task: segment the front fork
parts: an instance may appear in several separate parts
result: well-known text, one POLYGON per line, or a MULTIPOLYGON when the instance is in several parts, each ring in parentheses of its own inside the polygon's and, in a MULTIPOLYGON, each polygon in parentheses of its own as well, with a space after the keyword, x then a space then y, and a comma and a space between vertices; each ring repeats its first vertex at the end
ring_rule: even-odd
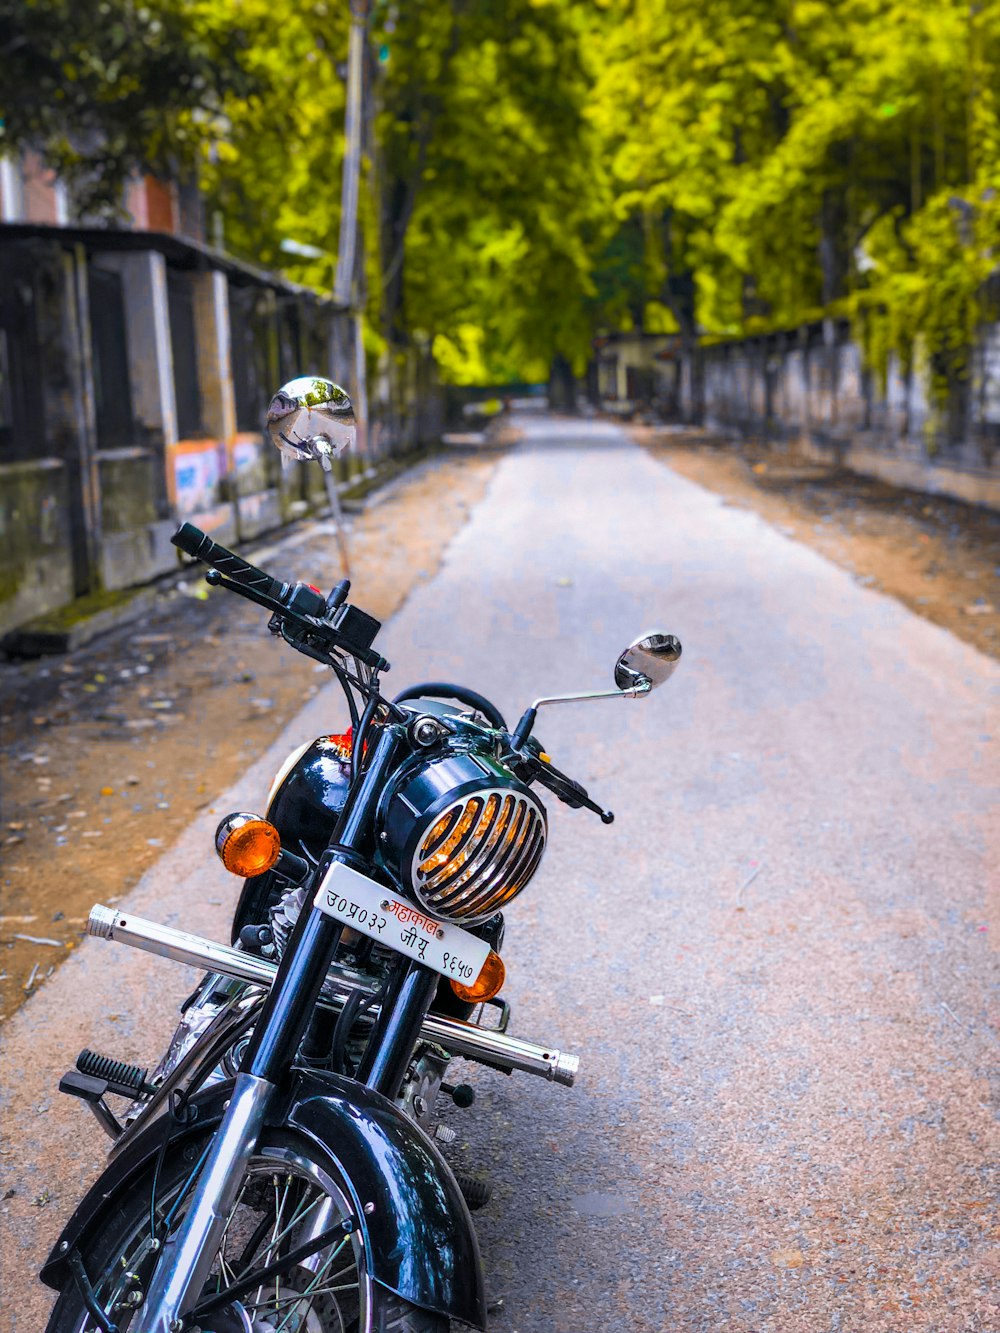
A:
POLYGON ((182 1318, 203 1289, 222 1240, 229 1211, 235 1203, 242 1177, 258 1142, 275 1085, 242 1071, 236 1078, 231 1099, 212 1144, 211 1150, 199 1177, 190 1206, 177 1232, 166 1241, 138 1319, 141 1333, 180 1333, 182 1318))
MULTIPOLYGON (((180 1333, 184 1317, 199 1299, 223 1239, 226 1224, 248 1164, 258 1144, 272 1102, 288 1074, 316 1004, 344 927, 313 907, 299 917, 241 1064, 230 1100, 180 1226, 165 1243, 139 1315, 137 1333, 180 1333)), ((414 963, 404 971, 391 1004, 384 1005, 386 1020, 362 1075, 367 1085, 394 1097, 403 1076, 419 1029, 435 992, 436 974, 414 963)), ((379 737, 372 760, 357 788, 351 793, 337 829, 338 839, 321 868, 324 873, 331 860, 350 861, 352 849, 359 847, 370 826, 376 802, 401 742, 395 727, 386 727, 379 737)))

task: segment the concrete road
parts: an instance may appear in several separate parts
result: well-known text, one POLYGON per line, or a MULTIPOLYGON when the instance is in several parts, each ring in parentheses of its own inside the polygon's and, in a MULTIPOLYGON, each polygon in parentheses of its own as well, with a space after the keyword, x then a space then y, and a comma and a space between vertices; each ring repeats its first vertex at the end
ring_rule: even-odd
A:
MULTIPOLYGON (((492 1175, 495 1199, 477 1219, 492 1290, 507 1302, 497 1333, 997 1333, 998 1313, 996 1150, 997 961, 1000 909, 996 878, 997 666, 766 525, 670 472, 609 426, 531 421, 525 444, 503 461, 437 577, 414 594, 384 635, 394 681, 456 677, 493 696, 512 720, 533 696, 608 684, 616 655, 638 630, 655 625, 679 634, 686 652, 674 679, 650 699, 545 710, 537 731, 556 760, 618 814, 610 829, 588 813, 551 810, 550 851, 534 883, 508 914, 508 995, 518 1034, 579 1052, 584 1066, 574 1090, 462 1068, 479 1093, 474 1109, 447 1113, 459 1133, 456 1162, 492 1175)), ((186 980, 177 970, 90 940, 9 1027, 4 1169, 18 1193, 7 1202, 4 1326, 22 1333, 42 1327, 41 1304, 25 1300, 25 1274, 99 1161, 97 1137, 46 1081, 86 1041, 150 1058, 186 980)), ((229 890, 210 859, 208 814, 129 898, 131 909, 223 935, 229 890)), ((326 694, 220 806, 261 793, 278 752, 330 719, 326 694)))

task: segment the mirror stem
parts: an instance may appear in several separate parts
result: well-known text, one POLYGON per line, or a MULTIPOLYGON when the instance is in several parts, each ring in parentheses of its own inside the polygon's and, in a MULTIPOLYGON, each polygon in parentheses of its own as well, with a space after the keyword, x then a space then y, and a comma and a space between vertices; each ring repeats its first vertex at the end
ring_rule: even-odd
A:
POLYGON ((343 513, 336 479, 333 474, 331 459, 324 453, 319 459, 323 472, 323 478, 331 513, 331 519, 334 525, 343 576, 349 580, 351 576, 350 562, 343 513))
POLYGON ((650 693, 653 684, 647 677, 637 676, 635 683, 624 689, 583 692, 537 699, 522 715, 512 735, 513 748, 520 749, 531 733, 536 719, 538 708, 551 704, 580 702, 614 698, 638 698, 650 693))
POLYGON ((512 736, 512 742, 514 750, 520 750, 531 733, 536 717, 536 708, 532 705, 523 713, 512 736))
POLYGON ((560 703, 568 703, 611 698, 637 698, 649 693, 652 688, 652 682, 646 677, 638 676, 634 683, 623 689, 619 689, 583 692, 537 699, 532 705, 530 711, 534 711, 543 706, 560 703))

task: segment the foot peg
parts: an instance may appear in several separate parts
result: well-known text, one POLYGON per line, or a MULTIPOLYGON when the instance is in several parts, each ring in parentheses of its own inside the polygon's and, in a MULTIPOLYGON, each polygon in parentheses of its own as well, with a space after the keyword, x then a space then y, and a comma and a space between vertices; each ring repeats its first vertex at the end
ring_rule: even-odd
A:
POLYGON ((104 1100, 109 1092, 132 1100, 151 1095, 155 1090, 147 1081, 147 1070, 85 1049, 77 1058, 76 1069, 68 1071, 59 1082, 59 1091, 79 1098, 87 1103, 104 1131, 114 1140, 122 1134, 122 1126, 104 1100))
POLYGON ((113 1139, 117 1139, 122 1132, 122 1127, 104 1100, 105 1095, 110 1089, 107 1081, 73 1069, 67 1072, 59 1082, 59 1092, 79 1098, 87 1103, 102 1128, 113 1139))
POLYGON ((492 1194, 492 1184, 468 1175, 457 1175, 456 1179, 464 1199, 470 1211, 476 1211, 486 1206, 490 1201, 492 1194))
POLYGON ((440 1091, 450 1096, 457 1107, 464 1109, 472 1106, 475 1100, 475 1091, 469 1084, 451 1085, 443 1082, 440 1086, 440 1091))
POLYGON ((134 1100, 143 1096, 151 1095, 156 1090, 146 1082, 147 1070, 85 1049, 79 1055, 76 1062, 76 1067, 79 1072, 92 1078, 104 1080, 107 1084, 107 1091, 134 1100))

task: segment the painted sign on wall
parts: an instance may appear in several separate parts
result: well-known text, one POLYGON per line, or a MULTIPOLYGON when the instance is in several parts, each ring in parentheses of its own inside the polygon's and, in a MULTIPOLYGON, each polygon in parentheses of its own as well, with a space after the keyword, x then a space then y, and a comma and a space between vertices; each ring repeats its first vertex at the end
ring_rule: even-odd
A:
POLYGON ((185 516, 212 508, 219 503, 219 483, 224 471, 224 463, 220 447, 214 440, 196 443, 185 442, 177 446, 173 460, 174 502, 178 515, 185 516))

